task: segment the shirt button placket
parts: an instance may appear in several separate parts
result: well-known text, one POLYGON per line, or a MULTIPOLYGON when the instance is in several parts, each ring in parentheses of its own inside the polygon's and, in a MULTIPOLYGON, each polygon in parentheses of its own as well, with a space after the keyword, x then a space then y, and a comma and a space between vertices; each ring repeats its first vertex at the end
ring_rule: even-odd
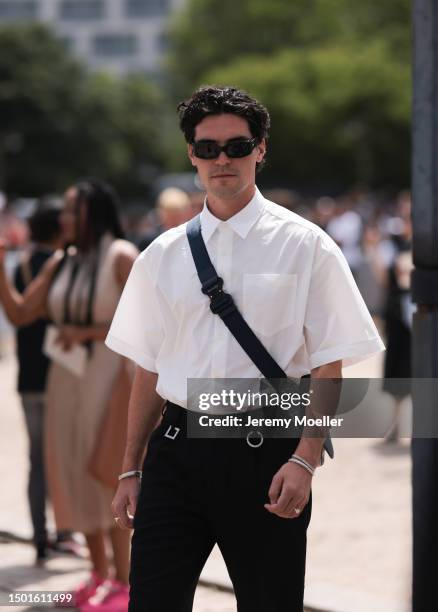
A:
MULTIPOLYGON (((224 280, 224 290, 231 293, 232 260, 233 242, 233 230, 225 223, 221 223, 218 228, 217 251, 215 265, 218 275, 224 280)), ((227 378, 227 370, 226 366, 229 347, 229 332, 223 322, 218 315, 214 315, 215 319, 211 368, 211 378, 227 378)))

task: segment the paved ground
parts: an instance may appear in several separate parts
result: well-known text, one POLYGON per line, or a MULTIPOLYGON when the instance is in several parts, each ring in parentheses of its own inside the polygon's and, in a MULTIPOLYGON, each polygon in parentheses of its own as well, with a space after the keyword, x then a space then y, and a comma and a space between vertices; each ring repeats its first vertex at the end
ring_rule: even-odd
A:
MULTIPOLYGON (((319 470, 314 480, 314 508, 309 535, 306 604, 316 609, 332 612, 405 612, 409 609, 411 536, 410 531, 410 464, 408 442, 389 450, 376 440, 358 439, 335 440, 336 458, 319 470)), ((30 528, 25 495, 26 467, 26 442, 20 409, 14 389, 15 379, 15 363, 11 357, 0 359, 0 531, 11 532, 29 538, 30 528)), ((44 570, 32 567, 33 551, 29 545, 16 543, 0 543, 0 592, 14 589, 41 590, 71 589, 86 573, 87 561, 60 557, 51 559, 44 570)), ((235 610, 234 598, 229 593, 202 586, 197 590, 195 612, 230 612, 235 610)), ((215 550, 203 573, 203 581, 229 588, 230 584, 219 552, 215 550)), ((346 370, 350 375, 363 376, 376 374, 380 366, 377 360, 368 362, 365 368, 346 370)))

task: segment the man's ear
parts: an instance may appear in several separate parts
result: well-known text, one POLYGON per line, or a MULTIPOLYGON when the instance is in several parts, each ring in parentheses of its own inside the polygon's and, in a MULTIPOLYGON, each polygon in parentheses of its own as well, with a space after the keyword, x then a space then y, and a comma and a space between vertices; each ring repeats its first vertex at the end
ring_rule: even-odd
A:
POLYGON ((266 153, 266 140, 263 138, 259 144, 257 146, 257 162, 260 163, 263 159, 266 153))
POLYGON ((187 148, 188 156, 193 166, 196 167, 196 159, 194 155, 193 154, 193 148, 192 144, 188 143, 187 148))

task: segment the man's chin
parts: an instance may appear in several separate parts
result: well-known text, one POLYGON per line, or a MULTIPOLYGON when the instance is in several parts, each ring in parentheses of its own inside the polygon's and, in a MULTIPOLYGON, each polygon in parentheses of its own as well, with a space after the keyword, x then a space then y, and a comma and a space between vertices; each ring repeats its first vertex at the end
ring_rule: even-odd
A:
POLYGON ((229 184, 222 183, 218 180, 210 184, 210 190, 212 194, 223 199, 232 199, 238 195, 241 190, 238 186, 229 184))
POLYGON ((214 190, 216 191, 212 191, 212 194, 218 198, 222 200, 233 200, 238 194, 239 193, 234 191, 232 192, 224 190, 214 190))

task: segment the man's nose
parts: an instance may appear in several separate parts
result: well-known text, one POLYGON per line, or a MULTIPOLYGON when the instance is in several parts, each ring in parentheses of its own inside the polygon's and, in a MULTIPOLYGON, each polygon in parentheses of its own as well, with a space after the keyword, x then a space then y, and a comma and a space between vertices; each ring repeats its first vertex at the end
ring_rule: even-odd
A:
POLYGON ((217 164, 222 165, 222 166, 227 164, 230 163, 229 157, 228 157, 224 151, 221 151, 218 157, 215 161, 217 164))

